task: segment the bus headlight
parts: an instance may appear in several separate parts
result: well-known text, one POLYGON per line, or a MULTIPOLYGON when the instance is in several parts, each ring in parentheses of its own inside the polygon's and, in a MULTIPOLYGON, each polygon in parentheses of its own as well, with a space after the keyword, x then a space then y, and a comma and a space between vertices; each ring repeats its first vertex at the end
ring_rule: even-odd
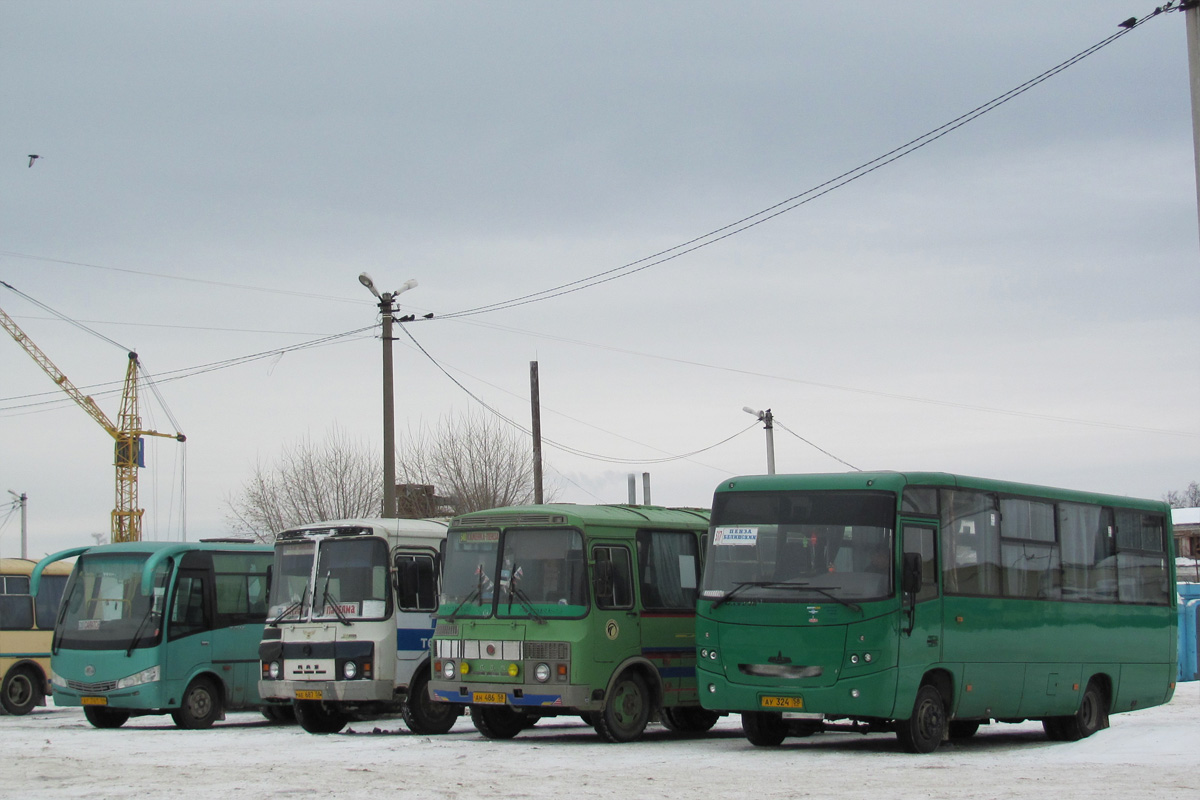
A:
POLYGON ((282 671, 280 662, 276 661, 271 661, 268 667, 268 675, 270 680, 279 680, 282 671))
POLYGON ((55 672, 51 671, 50 676, 50 681, 52 685, 61 688, 69 688, 65 678, 58 676, 55 672))
POLYGON ((456 664, 452 661, 447 661, 442 664, 441 671, 442 677, 447 680, 453 680, 456 675, 456 664))
POLYGON ((549 665, 545 663, 540 663, 535 666, 534 675, 535 679, 540 683, 545 683, 551 678, 551 670, 549 665))
POLYGON ((356 662, 352 660, 347 660, 343 666, 343 674, 345 679, 352 680, 358 676, 358 666, 356 662))
POLYGON ((119 690, 156 682, 160 680, 160 667, 156 665, 145 670, 117 681, 115 688, 119 690))

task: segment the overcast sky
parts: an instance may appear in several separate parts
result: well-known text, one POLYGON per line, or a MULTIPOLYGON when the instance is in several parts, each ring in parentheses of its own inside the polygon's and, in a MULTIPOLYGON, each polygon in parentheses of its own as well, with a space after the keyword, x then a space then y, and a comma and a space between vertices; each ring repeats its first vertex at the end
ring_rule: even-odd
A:
MULTIPOLYGON (((1200 478, 1200 254, 1183 14, 1163 14, 992 111, 907 156, 754 227, 666 261, 572 293, 487 313, 452 316, 616 269, 709 233, 815 188, 983 105, 1113 35, 1122 20, 1154 11, 1150 0, 1026 2, 90 2, 2 0, 0 13, 0 280, 118 343, 97 339, 0 286, 0 307, 115 420, 128 347, 158 376, 367 327, 379 320, 373 299, 355 278, 365 269, 383 290, 415 277, 420 286, 401 296, 401 313, 439 315, 406 327, 427 353, 487 404, 528 425, 529 362, 539 361, 544 436, 607 461, 546 449, 547 480, 563 502, 625 502, 628 473, 651 472, 654 503, 707 507, 720 480, 765 470, 764 432, 742 406, 773 409, 777 471, 938 470, 1155 498, 1200 478), (733 439, 688 459, 630 465, 696 451, 733 439)), ((225 534, 228 499, 286 448, 340 430, 371 447, 381 445, 380 342, 372 333, 160 384, 167 408, 187 437, 187 538, 225 534)), ((31 555, 83 543, 108 530, 113 498, 111 440, 12 342, 0 342, 0 489, 28 494, 31 555)), ((480 407, 402 334, 396 349, 397 418, 401 433, 480 407)), ((180 537, 179 444, 153 441, 140 485, 147 539, 180 537)), ((144 425, 173 428, 163 405, 143 392, 144 425)), ((13 516, 0 532, 0 556, 18 555, 19 524, 13 516)))

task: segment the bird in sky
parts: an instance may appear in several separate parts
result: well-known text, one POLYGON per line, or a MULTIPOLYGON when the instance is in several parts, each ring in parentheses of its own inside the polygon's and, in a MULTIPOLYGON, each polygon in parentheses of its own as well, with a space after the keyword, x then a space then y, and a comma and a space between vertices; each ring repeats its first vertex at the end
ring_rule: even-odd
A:
POLYGON ((34 161, 41 157, 40 155, 34 154, 29 154, 28 157, 29 158, 28 167, 32 168, 34 161))

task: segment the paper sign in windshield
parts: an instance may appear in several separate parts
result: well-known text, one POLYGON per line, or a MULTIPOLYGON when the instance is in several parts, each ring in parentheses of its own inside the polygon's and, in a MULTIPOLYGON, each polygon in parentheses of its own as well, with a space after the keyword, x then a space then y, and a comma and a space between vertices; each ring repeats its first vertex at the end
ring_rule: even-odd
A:
POLYGON ((757 542, 758 531, 757 527, 717 527, 714 532, 713 546, 755 546, 757 542))

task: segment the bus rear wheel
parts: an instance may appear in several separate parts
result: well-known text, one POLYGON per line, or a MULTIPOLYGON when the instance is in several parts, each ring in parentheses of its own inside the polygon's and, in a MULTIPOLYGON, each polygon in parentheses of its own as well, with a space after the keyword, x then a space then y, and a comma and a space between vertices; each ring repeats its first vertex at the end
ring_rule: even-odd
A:
POLYGON ((428 665, 423 669, 419 669, 410 687, 402 712, 407 727, 415 734, 434 735, 447 733, 453 726, 461 714, 461 706, 446 702, 434 701, 429 694, 428 685, 428 665))
POLYGON ((477 730, 486 738, 496 740, 505 740, 514 738, 520 732, 529 726, 525 715, 505 706, 470 706, 471 721, 477 730))
POLYGON ((331 734, 339 732, 347 723, 348 718, 345 714, 332 709, 322 701, 297 701, 294 703, 296 720, 305 731, 314 734, 331 734))
POLYGON ((667 729, 680 734, 698 734, 705 733, 713 727, 719 718, 719 713, 698 707, 674 707, 662 709, 662 723, 667 729))
POLYGON ((1108 727, 1108 716, 1106 699, 1104 693, 1095 681, 1090 681, 1084 692, 1079 708, 1074 715, 1043 719, 1043 726, 1049 739, 1057 741, 1076 741, 1090 736, 1100 730, 1108 727))
POLYGON ((757 711, 755 712, 745 712, 741 714, 743 732, 750 743, 760 747, 772 747, 780 745, 788 735, 788 723, 784 721, 780 713, 757 711))
POLYGON ((84 706, 84 714, 89 723, 98 729, 111 729, 121 727, 131 716, 129 712, 94 706, 84 706))
POLYGON ((897 723, 896 734, 901 743, 909 752, 923 754, 932 752, 938 748, 948 732, 946 711, 942 696, 935 686, 928 684, 919 687, 912 714, 908 720, 902 720, 897 723))
POLYGON ((211 681, 203 678, 197 678, 188 687, 183 696, 180 708, 172 711, 171 716, 177 726, 184 729, 205 729, 211 727, 213 723, 221 715, 221 702, 219 693, 211 681))
POLYGON ((27 714, 42 701, 42 693, 39 687, 39 681, 29 668, 18 668, 13 670, 4 678, 3 685, 0 689, 0 702, 7 713, 18 716, 27 714))
POLYGON ((603 709, 597 714, 595 730, 604 740, 613 743, 621 743, 635 740, 641 736, 649 720, 651 708, 651 695, 644 679, 635 672, 627 671, 619 677, 603 709))

